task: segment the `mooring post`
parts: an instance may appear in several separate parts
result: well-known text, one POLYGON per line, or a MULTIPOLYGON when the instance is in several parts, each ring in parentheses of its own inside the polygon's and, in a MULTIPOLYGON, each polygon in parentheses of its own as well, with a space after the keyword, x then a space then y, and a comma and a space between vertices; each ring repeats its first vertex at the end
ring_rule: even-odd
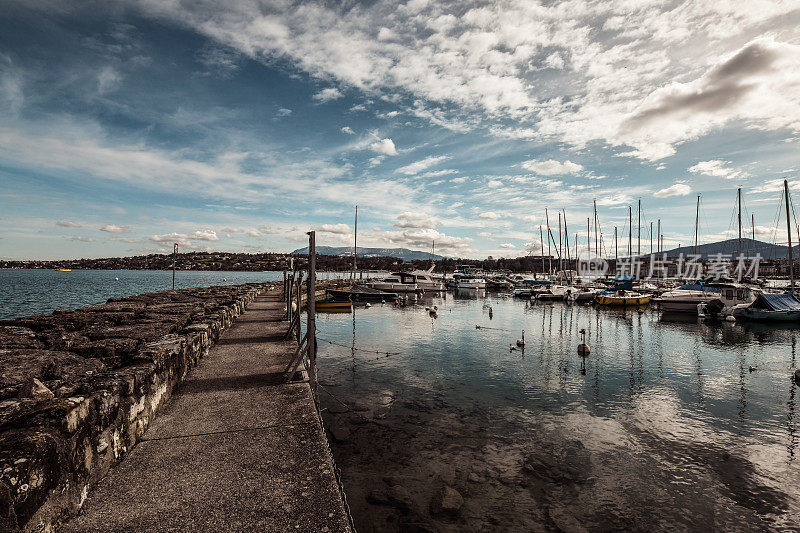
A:
POLYGON ((286 287, 287 277, 287 273, 285 269, 283 272, 283 287, 282 296, 285 300, 287 291, 286 287))
POLYGON ((308 274, 307 285, 307 331, 306 331, 308 346, 309 370, 309 376, 312 390, 316 395, 317 383, 316 357, 315 298, 316 259, 315 248, 315 231, 308 232, 309 238, 308 274))
POLYGON ((175 287, 175 277, 176 259, 176 255, 178 251, 178 243, 174 243, 173 255, 172 260, 172 288, 174 291, 175 287))
POLYGON ((289 275, 288 291, 286 294, 286 319, 291 325, 293 313, 292 312, 292 299, 294 295, 292 293, 294 290, 294 272, 290 272, 289 275))
POLYGON ((296 339, 299 345, 301 341, 302 335, 301 327, 302 291, 302 279, 303 275, 302 271, 298 272, 297 285, 297 296, 296 294, 297 310, 298 316, 296 321, 295 334, 296 339))

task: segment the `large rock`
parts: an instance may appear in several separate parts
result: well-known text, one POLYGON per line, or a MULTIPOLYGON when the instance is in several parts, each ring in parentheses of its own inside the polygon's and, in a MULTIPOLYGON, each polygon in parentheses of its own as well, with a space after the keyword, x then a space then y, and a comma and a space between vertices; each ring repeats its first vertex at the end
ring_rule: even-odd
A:
POLYGON ((413 506, 413 500, 409 491, 403 486, 398 484, 389 488, 387 494, 389 504, 404 513, 409 513, 413 506))
POLYGON ((32 378, 21 386, 18 396, 22 398, 31 398, 37 401, 44 401, 52 399, 54 396, 53 392, 49 389, 39 380, 35 378, 32 378))
POLYGON ((436 493, 431 501, 431 513, 434 515, 454 515, 458 513, 463 504, 463 498, 459 492, 446 485, 436 493))
POLYGON ((85 358, 71 352, 27 349, 12 349, 0 350, 0 398, 5 398, 16 394, 22 384, 35 378, 43 382, 62 381, 73 381, 95 375, 105 369, 105 365, 97 359, 85 358))
POLYGON ((35 332, 29 328, 18 326, 0 326, 0 348, 43 348, 44 344, 36 338, 35 332))

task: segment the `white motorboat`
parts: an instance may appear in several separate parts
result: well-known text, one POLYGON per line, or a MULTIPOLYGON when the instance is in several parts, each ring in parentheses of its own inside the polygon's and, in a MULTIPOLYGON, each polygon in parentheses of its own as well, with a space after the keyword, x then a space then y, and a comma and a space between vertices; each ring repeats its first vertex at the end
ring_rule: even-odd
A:
POLYGON ((569 286, 552 284, 552 285, 548 286, 546 291, 537 294, 536 296, 538 300, 547 301, 562 301, 566 300, 567 294, 573 288, 569 286))
POLYGON ((730 316, 737 317, 741 315, 742 310, 750 306, 756 299, 757 295, 749 286, 732 283, 715 285, 721 291, 717 298, 711 300, 697 305, 697 310, 698 316, 703 317, 709 316, 722 318, 730 316))
POLYGON ((718 299, 721 295, 721 289, 700 283, 693 283, 684 285, 678 288, 663 293, 653 301, 659 304, 662 310, 666 312, 682 312, 696 314, 699 304, 707 303, 713 300, 718 299))
POLYGON ((407 273, 415 277, 415 281, 421 291, 438 292, 445 290, 444 282, 435 280, 432 276, 433 267, 426 271, 416 270, 407 273))
POLYGON ((486 280, 481 278, 460 277, 457 282, 456 287, 460 289, 486 289, 486 280))
POLYGON ((399 273, 393 273, 388 277, 381 280, 370 283, 369 286, 372 288, 388 292, 417 292, 421 290, 416 281, 416 276, 410 273, 397 272, 399 273))

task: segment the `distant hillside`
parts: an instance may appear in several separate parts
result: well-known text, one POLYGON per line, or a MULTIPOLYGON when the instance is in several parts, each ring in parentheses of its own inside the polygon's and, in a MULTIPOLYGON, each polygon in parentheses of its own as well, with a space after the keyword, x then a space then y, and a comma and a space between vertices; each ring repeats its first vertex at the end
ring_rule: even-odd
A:
MULTIPOLYGON (((754 256, 757 252, 764 259, 784 259, 788 258, 788 246, 780 245, 775 245, 761 241, 742 238, 742 253, 747 257, 754 256)), ((738 251, 738 239, 735 238, 713 243, 701 244, 698 247, 697 253, 704 258, 721 253, 725 255, 728 254, 736 255, 738 251)), ((667 255, 671 257, 681 254, 687 255, 695 253, 693 245, 691 246, 683 246, 666 251, 667 255)), ((793 257, 797 259, 799 250, 797 246, 793 246, 793 257)))
MULTIPOLYGON (((392 257, 407 261, 418 260, 427 260, 429 259, 440 260, 444 257, 427 252, 411 250, 403 248, 366 248, 358 247, 357 257, 392 257)), ((352 256, 353 251, 352 247, 342 247, 316 246, 317 254, 323 255, 348 257, 352 256)), ((308 254, 308 247, 304 247, 293 251, 292 254, 299 255, 308 254)))

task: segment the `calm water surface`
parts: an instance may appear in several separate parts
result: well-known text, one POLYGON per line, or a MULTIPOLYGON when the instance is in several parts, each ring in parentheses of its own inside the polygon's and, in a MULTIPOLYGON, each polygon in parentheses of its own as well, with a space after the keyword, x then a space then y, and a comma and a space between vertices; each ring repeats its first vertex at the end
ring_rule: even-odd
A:
MULTIPOLYGON (((49 314, 57 308, 71 309, 82 306, 103 303, 108 299, 172 289, 172 271, 142 270, 75 270, 68 272, 40 269, 0 269, 0 320, 38 314, 49 314)), ((282 280, 283 272, 183 271, 176 271, 175 287, 179 288, 264 282, 282 280)), ((348 274, 321 272, 319 278, 337 277, 348 274)))
POLYGON ((319 314, 319 370, 325 422, 340 435, 332 445, 359 531, 440 530, 795 530, 800 526, 800 467, 797 458, 797 388, 790 379, 797 365, 796 342, 800 330, 745 324, 705 324, 692 317, 667 317, 654 310, 638 312, 559 304, 526 304, 523 300, 452 293, 400 308, 388 304, 357 308, 354 314, 319 314), (465 501, 458 513, 438 513, 436 494, 446 485, 457 490, 465 501), (591 355, 583 361, 577 354, 581 329, 586 329, 591 355), (509 350, 525 330, 526 349, 509 350), (438 316, 432 317, 423 307, 438 305, 438 316))

